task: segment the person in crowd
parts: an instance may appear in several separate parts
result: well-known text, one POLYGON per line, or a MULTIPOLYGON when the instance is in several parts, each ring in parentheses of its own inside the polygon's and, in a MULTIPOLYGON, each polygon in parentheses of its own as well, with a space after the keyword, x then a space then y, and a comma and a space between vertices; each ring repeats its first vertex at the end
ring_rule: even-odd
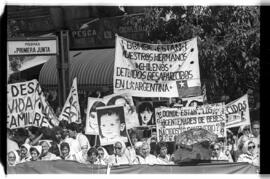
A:
POLYGON ((107 105, 118 105, 123 106, 125 115, 125 120, 127 128, 128 129, 139 126, 139 123, 137 114, 134 106, 132 106, 128 100, 123 96, 119 95, 113 97, 108 101, 107 105))
POLYGON ((195 100, 193 100, 189 103, 189 107, 195 107, 203 105, 203 103, 199 101, 195 100))
POLYGON ((87 153, 87 160, 86 164, 90 164, 101 165, 106 165, 106 164, 103 160, 99 160, 98 157, 98 150, 95 148, 90 148, 87 153))
POLYGON ((254 142, 250 140, 248 140, 246 141, 245 142, 243 146, 243 152, 239 157, 237 161, 238 162, 247 162, 255 166, 260 166, 259 158, 259 154, 254 152, 256 147, 254 142))
POLYGON ((153 125, 155 124, 154 119, 154 110, 153 106, 150 102, 146 101, 147 102, 144 102, 140 104, 139 103, 138 110, 138 116, 140 125, 143 126, 153 125))
POLYGON ((49 148, 49 152, 50 152, 56 155, 56 156, 60 156, 61 154, 60 145, 62 141, 63 143, 62 132, 63 134, 62 128, 58 127, 60 126, 55 126, 52 130, 53 136, 50 149, 49 148))
POLYGON ((103 163, 108 164, 108 158, 109 156, 107 151, 103 146, 102 148, 101 146, 97 148, 98 154, 98 159, 100 163, 105 162, 103 163))
POLYGON ((138 139, 137 135, 135 131, 131 131, 129 135, 130 137, 130 146, 129 146, 126 148, 128 153, 130 157, 130 159, 132 163, 136 161, 136 153, 135 144, 138 140, 138 139))
POLYGON ((59 123, 59 127, 64 131, 68 131, 68 129, 67 128, 69 124, 68 121, 64 120, 61 120, 59 123))
POLYGON ((170 156, 172 155, 167 154, 168 148, 167 144, 164 142, 160 142, 158 145, 158 149, 157 153, 159 153, 157 157, 158 163, 161 164, 167 165, 169 164, 173 164, 175 163, 171 160, 174 159, 170 156))
POLYGON ((114 144, 114 154, 109 156, 109 157, 108 161, 109 165, 117 165, 132 164, 128 155, 126 152, 126 147, 124 143, 125 142, 119 141, 114 144))
POLYGON ((231 155, 228 152, 227 155, 222 151, 220 143, 215 143, 210 146, 211 148, 211 160, 227 160, 229 162, 233 162, 231 155))
POLYGON ((28 129, 28 133, 29 137, 25 140, 25 144, 26 143, 30 145, 37 145, 40 139, 43 137, 43 132, 42 134, 39 128, 34 126, 30 126, 28 129))
POLYGON ((137 157, 137 161, 134 163, 139 164, 151 164, 149 165, 159 164, 159 162, 155 156, 151 154, 150 153, 150 146, 147 142, 143 142, 140 148, 139 156, 138 154, 137 157))
POLYGON ((80 150, 87 150, 91 147, 90 146, 89 142, 86 136, 80 132, 78 124, 77 124, 73 122, 69 124, 68 127, 70 137, 74 138, 75 139, 79 142, 80 148, 80 150))
POLYGON ((25 128, 18 128, 16 129, 15 130, 13 140, 20 146, 25 143, 25 141, 28 137, 28 130, 25 128))
MULTIPOLYGON (((69 144, 70 148, 70 153, 72 154, 76 154, 80 152, 81 151, 81 147, 78 140, 77 140, 73 138, 69 137, 69 131, 67 130, 62 130, 62 135, 61 133, 62 139, 63 140, 59 143, 65 142, 69 144)), ((61 150, 60 151, 61 153, 61 150)))
POLYGON ((251 139, 251 137, 250 126, 248 125, 244 125, 246 126, 241 126, 239 129, 239 133, 240 133, 244 134, 238 139, 237 145, 238 143, 238 149, 240 155, 243 151, 242 150, 242 148, 243 146, 246 141, 251 139))
POLYGON ((20 163, 20 158, 17 150, 11 150, 13 151, 9 151, 7 155, 7 162, 8 166, 14 166, 19 163, 20 163))
POLYGON ((226 140, 227 140, 225 148, 225 155, 226 153, 226 152, 230 152, 230 153, 232 157, 233 161, 236 161, 238 156, 237 147, 235 139, 236 135, 235 137, 232 132, 228 129, 227 130, 227 136, 226 140))
POLYGON ((30 155, 30 150, 31 146, 28 144, 23 144, 22 146, 21 144, 20 151, 20 159, 21 163, 28 161, 29 161, 31 156, 30 155))
POLYGON ((259 121, 254 121, 252 124, 252 135, 251 139, 255 144, 256 147, 254 151, 256 153, 260 153, 260 125, 259 121))
POLYGON ((134 144, 134 146, 136 155, 136 159, 137 161, 137 156, 140 155, 140 149, 143 143, 142 141, 139 141, 134 144))
POLYGON ((30 161, 36 161, 40 160, 40 156, 42 152, 42 147, 39 145, 35 146, 32 146, 30 149, 30 154, 31 156, 30 161))
POLYGON ((64 160, 76 160, 75 154, 71 154, 70 151, 70 147, 68 143, 64 142, 63 141, 60 145, 61 154, 61 158, 64 160))
POLYGON ((185 105, 183 105, 183 100, 180 98, 176 98, 175 100, 175 104, 171 107, 177 108, 181 108, 185 105))
POLYGON ((51 146, 51 142, 47 140, 43 140, 45 141, 41 141, 40 144, 42 147, 42 153, 40 157, 41 160, 58 160, 61 159, 54 154, 50 152, 49 151, 49 150, 51 146))
POLYGON ((7 153, 11 151, 18 150, 19 150, 19 145, 18 147, 17 141, 16 143, 13 139, 13 134, 11 129, 7 128, 7 153))

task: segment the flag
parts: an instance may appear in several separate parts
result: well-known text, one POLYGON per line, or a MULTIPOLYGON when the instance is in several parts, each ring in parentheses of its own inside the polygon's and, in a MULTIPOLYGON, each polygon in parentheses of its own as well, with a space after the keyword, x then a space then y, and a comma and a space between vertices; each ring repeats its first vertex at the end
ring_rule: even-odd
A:
POLYGON ((78 94, 77 83, 77 78, 74 78, 72 86, 70 90, 69 96, 68 97, 63 108, 61 113, 59 117, 59 121, 64 120, 68 121, 69 123, 73 122, 77 123, 81 123, 81 116, 79 102, 78 94))

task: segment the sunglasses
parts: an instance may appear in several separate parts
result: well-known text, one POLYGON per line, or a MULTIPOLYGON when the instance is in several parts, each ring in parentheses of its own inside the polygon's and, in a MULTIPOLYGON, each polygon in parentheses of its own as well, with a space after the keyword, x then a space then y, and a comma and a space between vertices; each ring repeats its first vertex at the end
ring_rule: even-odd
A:
POLYGON ((251 146, 248 146, 248 149, 253 149, 251 148, 255 149, 255 145, 251 146))
POLYGON ((121 147, 115 147, 113 148, 121 150, 123 148, 121 147))
POLYGON ((98 155, 104 155, 104 153, 98 153, 98 155))
POLYGON ((217 148, 214 148, 213 150, 217 150, 217 151, 221 149, 217 148))

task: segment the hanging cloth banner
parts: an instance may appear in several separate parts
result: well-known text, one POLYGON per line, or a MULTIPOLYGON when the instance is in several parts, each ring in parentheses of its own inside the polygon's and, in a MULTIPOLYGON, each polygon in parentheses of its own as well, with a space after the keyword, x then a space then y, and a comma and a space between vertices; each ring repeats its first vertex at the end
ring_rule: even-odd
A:
POLYGON ((63 108, 61 113, 59 117, 59 121, 64 120, 68 121, 69 123, 73 122, 81 124, 81 116, 79 102, 78 94, 77 83, 77 78, 74 78, 72 86, 70 90, 69 96, 68 97, 63 108))
POLYGON ((11 129, 23 127, 35 126, 40 127, 50 127, 58 125, 58 121, 52 109, 46 100, 45 97, 37 80, 33 80, 29 81, 19 83, 8 84, 8 92, 7 97, 8 101, 7 110, 7 127, 11 129))
POLYGON ((241 126, 246 125, 250 125, 250 120, 249 107, 248 100, 248 96, 247 94, 243 96, 227 104, 226 103, 226 108, 227 118, 226 127, 229 128, 241 126))
POLYGON ((114 78, 114 93, 123 92, 129 92, 132 96, 145 97, 185 97, 201 95, 201 87, 199 67, 197 42, 197 38, 195 38, 182 42, 170 44, 151 44, 130 40, 116 35, 116 50, 115 55, 114 78))

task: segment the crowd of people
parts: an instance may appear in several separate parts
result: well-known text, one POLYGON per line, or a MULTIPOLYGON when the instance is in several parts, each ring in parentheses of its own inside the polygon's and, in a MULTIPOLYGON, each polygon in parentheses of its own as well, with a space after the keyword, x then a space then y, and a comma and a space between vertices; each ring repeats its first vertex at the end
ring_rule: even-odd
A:
MULTIPOLYGON (((149 138, 138 138, 137 134, 133 129, 129 133, 129 141, 126 143, 119 141, 110 146, 101 146, 97 141, 97 136, 89 136, 84 134, 83 128, 80 124, 72 123, 67 123, 67 121, 61 121, 59 125, 51 129, 49 128, 38 128, 33 126, 26 128, 8 129, 7 142, 7 162, 9 166, 14 166, 17 164, 31 161, 48 160, 71 160, 86 164, 107 165, 115 165, 152 164, 170 165, 180 162, 175 160, 175 156, 174 151, 169 152, 169 144, 165 142, 156 142, 156 132, 153 132, 149 138), (95 142, 93 143, 91 137, 95 137, 95 142)), ((209 149, 211 160, 224 160, 230 162, 247 162, 256 166, 259 166, 260 145, 260 138, 259 134, 260 126, 259 122, 254 121, 251 126, 245 126, 239 129, 238 133, 242 136, 235 135, 229 129, 227 132, 227 138, 224 140, 217 141, 211 144, 209 149)))

